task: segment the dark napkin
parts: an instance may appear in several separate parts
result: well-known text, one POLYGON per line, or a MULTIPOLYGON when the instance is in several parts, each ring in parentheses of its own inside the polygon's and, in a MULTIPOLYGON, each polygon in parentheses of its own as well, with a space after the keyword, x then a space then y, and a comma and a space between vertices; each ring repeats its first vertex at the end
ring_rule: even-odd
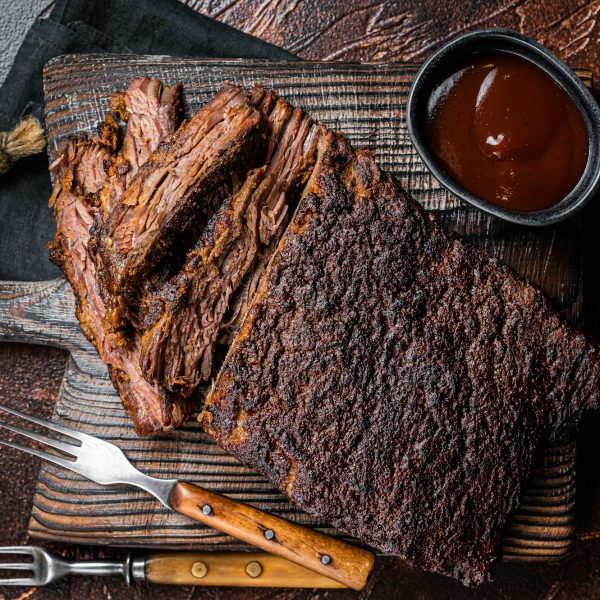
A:
MULTIPOLYGON (((58 0, 49 16, 36 21, 27 34, 0 92, 0 131, 8 131, 24 116, 32 114, 43 122, 44 108, 42 74, 45 63, 55 56, 68 53, 95 53, 99 52, 149 54, 163 54, 182 56, 262 58, 290 60, 295 58, 292 54, 202 15, 174 0, 58 0)), ((47 202, 51 191, 47 156, 43 154, 20 161, 8 174, 0 177, 0 280, 43 280, 60 276, 59 270, 49 262, 46 245, 54 234, 54 224, 47 202)))

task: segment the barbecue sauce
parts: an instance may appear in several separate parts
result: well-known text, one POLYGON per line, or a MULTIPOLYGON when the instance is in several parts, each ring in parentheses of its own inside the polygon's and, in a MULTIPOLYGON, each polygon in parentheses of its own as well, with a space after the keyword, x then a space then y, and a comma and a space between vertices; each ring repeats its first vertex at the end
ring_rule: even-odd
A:
POLYGON ((430 147, 448 174, 473 195, 505 209, 527 212, 545 209, 559 202, 574 188, 583 173, 587 161, 589 140, 586 126, 575 104, 562 88, 541 68, 520 57, 504 52, 489 52, 477 55, 455 69, 437 86, 430 98, 427 109, 427 133, 430 147))

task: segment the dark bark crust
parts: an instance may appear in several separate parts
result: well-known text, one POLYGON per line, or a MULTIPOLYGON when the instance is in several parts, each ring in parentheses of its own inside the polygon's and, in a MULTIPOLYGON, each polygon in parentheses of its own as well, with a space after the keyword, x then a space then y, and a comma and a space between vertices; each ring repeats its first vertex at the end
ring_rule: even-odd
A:
POLYGON ((329 133, 321 144, 317 166, 297 212, 264 278, 199 420, 219 445, 266 476, 303 509, 382 551, 395 553, 420 567, 452 576, 471 586, 489 580, 503 525, 517 503, 542 444, 578 420, 582 409, 598 405, 600 366, 598 347, 559 319, 542 293, 506 267, 441 229, 435 218, 421 209, 390 176, 380 171, 368 151, 353 151, 342 138, 329 133))

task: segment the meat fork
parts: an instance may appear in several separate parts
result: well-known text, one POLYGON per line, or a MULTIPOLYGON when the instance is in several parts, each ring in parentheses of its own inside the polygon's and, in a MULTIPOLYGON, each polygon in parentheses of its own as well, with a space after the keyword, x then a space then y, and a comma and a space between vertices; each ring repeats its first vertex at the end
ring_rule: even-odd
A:
POLYGON ((122 574, 129 585, 131 581, 131 554, 123 561, 87 561, 67 562, 39 547, 30 546, 0 547, 0 555, 14 555, 32 559, 28 561, 5 563, 0 563, 0 570, 20 571, 25 573, 30 572, 29 576, 8 578, 0 578, 0 585, 37 587, 46 585, 69 574, 76 574, 93 576, 122 574))
POLYGON ((13 555, 21 558, 21 562, 0 562, 0 575, 3 570, 19 571, 20 577, 0 577, 0 585, 37 587, 46 585, 70 574, 93 576, 122 575, 129 586, 134 581, 146 581, 156 584, 207 586, 295 587, 308 588, 344 588, 342 584, 276 556, 262 552, 207 552, 199 553, 187 552, 155 553, 135 555, 129 552, 124 560, 67 561, 52 554, 41 547, 29 546, 0 547, 0 555, 13 555))
POLYGON ((60 454, 37 449, 15 442, 0 439, 0 443, 31 454, 77 473, 101 485, 131 485, 149 492, 168 508, 269 552, 282 557, 357 590, 363 589, 374 566, 374 556, 371 552, 265 512, 222 495, 186 482, 154 478, 139 471, 128 460, 120 448, 109 442, 0 405, 0 410, 41 426, 71 439, 65 441, 0 421, 0 427, 58 450, 60 454))

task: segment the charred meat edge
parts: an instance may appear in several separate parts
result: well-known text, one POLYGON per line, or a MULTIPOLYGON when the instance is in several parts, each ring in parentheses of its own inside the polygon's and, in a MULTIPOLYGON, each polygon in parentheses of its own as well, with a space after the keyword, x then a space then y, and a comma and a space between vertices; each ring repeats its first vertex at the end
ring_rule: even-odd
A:
POLYGON ((138 434, 147 435, 175 427, 188 418, 193 409, 196 400, 186 402, 156 386, 151 386, 142 378, 139 366, 139 349, 131 348, 124 352, 114 352, 107 346, 102 327, 105 309, 98 290, 95 267, 88 254, 89 231, 94 213, 93 199, 105 183, 107 178, 106 167, 112 160, 118 147, 118 127, 114 115, 109 113, 99 127, 99 137, 90 140, 85 135, 70 139, 61 155, 51 166, 51 170, 56 173, 54 189, 49 203, 54 209, 57 231, 54 239, 49 245, 51 259, 61 267, 70 284, 76 300, 76 315, 86 336, 94 345, 109 369, 112 381, 133 421, 138 434))
POLYGON ((162 304, 162 311, 158 321, 143 334, 142 369, 148 379, 186 396, 211 375, 214 351, 223 320, 235 293, 246 275, 277 241, 285 229, 289 215, 295 208, 301 188, 310 172, 316 149, 317 127, 303 111, 294 108, 282 99, 278 99, 267 119, 267 137, 271 154, 266 157, 267 167, 261 180, 249 196, 246 184, 239 194, 229 199, 211 221, 207 233, 190 255, 181 273, 166 285, 167 292, 154 303, 162 304))
POLYGON ((228 86, 159 147, 152 155, 128 187, 100 232, 97 253, 101 265, 100 284, 107 307, 105 326, 111 345, 127 344, 126 331, 130 323, 128 308, 136 302, 142 280, 169 250, 177 238, 193 227, 198 227, 200 222, 205 223, 221 201, 220 188, 230 180, 232 171, 243 175, 262 160, 263 120, 259 112, 248 105, 246 94, 233 86, 228 86), (232 102, 236 97, 239 103, 232 106, 232 102))

